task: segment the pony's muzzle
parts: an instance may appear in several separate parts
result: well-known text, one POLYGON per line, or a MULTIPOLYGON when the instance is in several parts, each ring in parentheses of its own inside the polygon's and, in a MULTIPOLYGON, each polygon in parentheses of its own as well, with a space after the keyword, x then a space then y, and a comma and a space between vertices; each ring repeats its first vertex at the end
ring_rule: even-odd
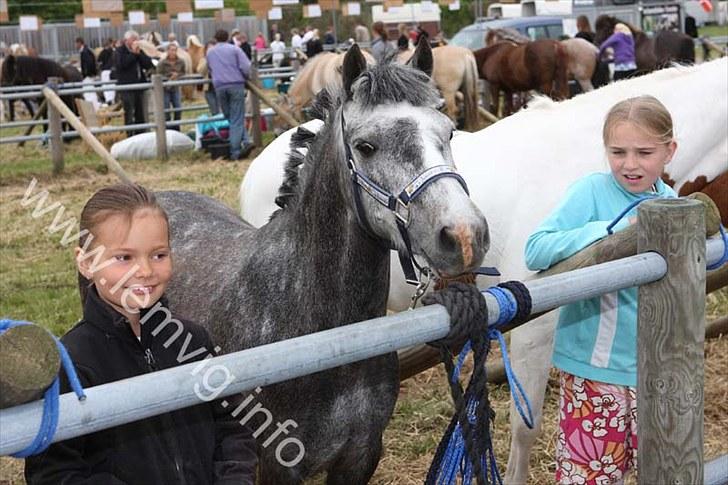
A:
POLYGON ((479 224, 458 224, 451 226, 445 226, 440 230, 438 242, 441 250, 444 254, 449 254, 460 261, 453 266, 460 266, 458 272, 465 272, 479 266, 489 247, 489 235, 487 225, 483 219, 479 224))

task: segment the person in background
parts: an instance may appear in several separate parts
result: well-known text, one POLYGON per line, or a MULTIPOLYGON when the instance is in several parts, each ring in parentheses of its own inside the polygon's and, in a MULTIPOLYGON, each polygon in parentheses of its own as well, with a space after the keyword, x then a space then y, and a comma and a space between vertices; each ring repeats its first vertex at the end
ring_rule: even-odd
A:
POLYGON ((585 15, 579 15, 576 22, 578 32, 575 34, 575 38, 581 38, 593 44, 594 43, 595 35, 591 27, 588 17, 585 15))
POLYGON ((410 46, 410 29, 408 25, 404 23, 399 23, 398 28, 399 36, 397 40, 397 47, 399 51, 404 51, 409 50, 410 46))
POLYGON ((381 21, 377 21, 372 26, 372 35, 371 50, 375 59, 378 64, 383 62, 393 50, 393 49, 388 40, 388 36, 384 25, 381 21))
MULTIPOLYGON (((184 61, 177 56, 178 46, 174 43, 169 43, 167 50, 167 54, 165 58, 159 61, 157 65, 157 73, 163 76, 165 80, 175 80, 185 74, 185 66, 184 61)), ((164 109, 172 108, 177 110, 181 107, 180 86, 164 87, 164 109)), ((165 118, 168 122, 172 118, 176 121, 181 119, 181 111, 175 111, 172 113, 166 113, 165 118)), ((180 126, 175 126, 170 128, 180 131, 180 126)))
POLYGON ((323 47, 318 29, 314 29, 311 38, 306 45, 306 54, 309 59, 324 51, 323 50, 323 47))
MULTIPOLYGON (((101 81, 106 82, 110 82, 112 75, 112 70, 114 66, 114 39, 108 38, 105 42, 103 48, 98 57, 98 61, 101 81)), ((114 104, 116 92, 112 90, 107 91, 103 91, 104 102, 108 105, 114 104)))
POLYGON ((615 81, 632 77, 636 72, 635 48, 633 36, 629 27, 622 23, 617 23, 614 29, 614 33, 599 46, 599 58, 601 58, 607 48, 611 48, 613 51, 614 72, 613 79, 615 81))
POLYGON ((273 23, 270 28, 269 33, 268 39, 269 39, 271 43, 275 38, 275 34, 280 33, 279 28, 277 23, 273 23))
MULTIPOLYGON (((79 65, 82 75, 84 84, 92 84, 96 79, 98 68, 96 58, 93 52, 86 46, 83 38, 78 36, 75 40, 75 44, 79 57, 79 65)), ((84 92, 83 95, 84 100, 92 103, 94 110, 98 109, 100 105, 98 98, 98 94, 94 92, 84 92)))
POLYGON ((247 34, 241 31, 238 35, 239 42, 239 46, 245 54, 248 59, 252 61, 252 48, 249 42, 247 34))
POLYGON ((330 25, 327 29, 324 35, 323 45, 332 45, 336 44, 336 38, 334 34, 333 28, 334 27, 330 25))
MULTIPOLYGON (((203 87, 204 95, 210 111, 213 116, 220 112, 213 83, 206 83, 203 87)), ((197 69, 197 73, 201 75, 206 79, 211 79, 209 68, 206 57, 209 50, 216 44, 216 40, 212 39, 206 43, 204 50, 205 56, 198 65, 197 69)))
MULTIPOLYGON (((79 53, 81 70, 84 84, 92 84, 96 79, 98 72, 96 57, 92 51, 85 44, 83 37, 77 37, 75 40, 76 48, 79 53)), ((100 105, 97 92, 83 92, 83 99, 89 102, 93 105, 94 110, 98 109, 100 105)))
POLYGON ((250 61, 240 49, 228 43, 228 32, 221 29, 216 32, 215 37, 218 43, 209 50, 206 57, 210 73, 217 96, 218 104, 230 124, 230 154, 232 160, 238 160, 246 157, 254 147, 250 141, 245 126, 245 84, 250 72, 250 61))
POLYGON ((368 28, 359 21, 356 25, 354 32, 354 38, 355 42, 360 43, 367 43, 371 42, 371 37, 368 28))
POLYGON ((83 77, 92 79, 96 77, 98 73, 96 59, 93 52, 85 44, 83 37, 77 37, 75 40, 77 52, 79 52, 81 69, 83 77))
POLYGON ((262 32, 258 32, 254 42, 254 47, 258 50, 264 50, 266 47, 266 41, 264 36, 262 32))
POLYGON ((271 43, 270 47, 272 51, 272 60, 274 67, 280 67, 282 63, 285 58, 285 52, 286 48, 285 44, 281 39, 281 34, 277 32, 274 36, 274 40, 271 43))
MULTIPOLYGON (((164 295, 173 273, 168 217, 152 192, 139 185, 129 183, 103 187, 89 199, 81 212, 79 245, 75 248, 75 259, 84 317, 61 338, 84 387, 92 387, 179 366, 186 348, 207 349, 195 356, 187 354, 187 362, 198 361, 216 352, 207 332, 202 326, 173 314, 164 295)), ((257 458, 255 441, 249 428, 240 424, 230 411, 242 400, 239 396, 215 399, 207 392, 195 392, 199 401, 194 405, 52 444, 45 452, 25 459, 25 477, 28 485, 84 484, 125 485, 144 484, 254 484, 257 458)), ((61 381, 62 393, 71 388, 64 376, 61 381)))
MULTIPOLYGON (((123 44, 117 48, 115 56, 115 67, 118 85, 144 83, 148 82, 144 71, 154 67, 150 58, 139 48, 139 36, 136 31, 130 30, 124 33, 123 44)), ((142 124, 146 122, 144 100, 145 90, 121 90, 120 95, 122 100, 124 112, 124 121, 126 125, 137 124, 142 124)), ((145 130, 133 129, 127 131, 127 136, 133 136, 145 130)))
MULTIPOLYGON (((559 431, 556 443, 556 484, 621 484, 629 470, 636 469, 638 420, 637 411, 637 288, 629 288, 561 307, 554 340, 553 365, 559 370, 560 390, 559 431)), ((531 270, 545 270, 606 236, 608 227, 613 224, 617 232, 635 222, 637 207, 633 207, 620 219, 624 211, 645 197, 675 198, 676 194, 661 178, 665 165, 671 161, 677 149, 671 115, 660 101, 651 96, 641 96, 620 101, 608 111, 602 130, 604 146, 610 172, 589 174, 573 184, 557 207, 527 239, 525 250, 526 265, 531 270)))
POLYGON ((299 34, 299 31, 296 27, 291 30, 291 51, 290 56, 291 64, 294 70, 296 71, 300 70, 301 62, 299 55, 299 51, 303 52, 302 38, 299 34))
POLYGON ((312 29, 311 25, 307 25, 306 24, 304 33, 302 37, 302 43, 303 51, 308 57, 307 46, 309 41, 310 41, 314 34, 313 27, 312 29))

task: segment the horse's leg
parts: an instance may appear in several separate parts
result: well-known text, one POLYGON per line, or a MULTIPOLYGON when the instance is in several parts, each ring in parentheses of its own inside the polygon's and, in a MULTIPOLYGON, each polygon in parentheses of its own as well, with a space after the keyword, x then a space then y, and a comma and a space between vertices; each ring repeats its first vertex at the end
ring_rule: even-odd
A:
POLYGON ((592 84, 590 79, 588 78, 584 78, 586 79, 577 79, 577 81, 581 87, 582 91, 584 92, 588 92, 594 90, 594 86, 592 84))
POLYGON ((12 100, 8 100, 8 111, 9 121, 11 122, 15 121, 15 110, 14 103, 15 105, 15 100, 11 99, 12 100))
POLYGON ((34 110, 32 102, 28 99, 24 99, 22 100, 28 111, 31 118, 35 115, 35 110, 34 110))
POLYGON ((445 100, 446 108, 448 117, 457 125, 458 119, 458 112, 456 100, 455 93, 450 91, 443 91, 442 94, 445 100))
MULTIPOLYGON (((512 400, 510 409, 511 443, 507 470, 504 481, 508 485, 519 485, 527 483, 530 452, 540 433, 544 398, 550 367, 554 326, 558 312, 551 312, 511 332, 511 362, 513 370, 520 381, 524 391, 530 402, 533 415, 534 426, 531 430, 525 425, 512 400)), ((528 412, 523 404, 524 412, 528 412)))
POLYGON ((500 95, 500 88, 498 84, 493 82, 489 82, 490 100, 490 112, 497 116, 499 115, 500 95))
POLYGON ((373 437, 368 440, 364 437, 355 441, 351 441, 344 447, 344 451, 333 464, 329 469, 327 474, 326 485, 366 485, 376 470, 382 451, 381 433, 378 437, 373 437))

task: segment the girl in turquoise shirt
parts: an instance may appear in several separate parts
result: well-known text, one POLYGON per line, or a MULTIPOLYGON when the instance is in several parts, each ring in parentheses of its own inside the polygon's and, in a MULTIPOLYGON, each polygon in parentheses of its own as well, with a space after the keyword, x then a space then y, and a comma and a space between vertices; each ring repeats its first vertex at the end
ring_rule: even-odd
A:
MULTIPOLYGON (((561 309, 555 336, 553 363, 560 371, 560 414, 556 478, 558 483, 606 484, 621 483, 627 471, 636 468, 636 406, 635 397, 636 375, 637 289, 631 288, 565 306, 561 309)), ((675 192, 660 179, 665 165, 670 162, 677 148, 670 114, 661 102, 651 96, 642 96, 622 101, 611 108, 604 123, 603 136, 610 172, 591 174, 573 184, 557 207, 527 240, 525 251, 526 263, 530 270, 544 270, 606 236, 608 225, 631 203, 646 196, 675 197, 675 192)), ((619 231, 635 221, 636 206, 613 229, 619 231)))

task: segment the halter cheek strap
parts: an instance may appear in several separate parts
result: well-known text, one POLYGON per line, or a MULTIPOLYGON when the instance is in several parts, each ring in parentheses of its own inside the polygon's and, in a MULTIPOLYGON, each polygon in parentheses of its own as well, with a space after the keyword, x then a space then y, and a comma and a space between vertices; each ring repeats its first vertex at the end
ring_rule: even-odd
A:
POLYGON ((350 145, 345 136, 345 121, 342 110, 341 117, 341 128, 346 154, 347 165, 351 175, 356 213, 360 225, 369 236, 377 240, 382 240, 373 230, 366 217, 361 196, 362 189, 381 205, 393 212, 399 233, 406 248, 397 250, 407 284, 418 285, 418 292, 423 293, 430 281, 431 271, 429 267, 421 267, 415 260, 411 245, 411 241, 407 228, 410 222, 410 204, 432 183, 440 178, 447 177, 455 178, 469 196, 468 189, 464 179, 450 165, 437 165, 429 168, 418 175, 403 188, 396 196, 373 181, 359 171, 356 166, 350 145), (419 270, 419 277, 415 269, 419 270), (425 275, 425 280, 420 279, 425 275))

